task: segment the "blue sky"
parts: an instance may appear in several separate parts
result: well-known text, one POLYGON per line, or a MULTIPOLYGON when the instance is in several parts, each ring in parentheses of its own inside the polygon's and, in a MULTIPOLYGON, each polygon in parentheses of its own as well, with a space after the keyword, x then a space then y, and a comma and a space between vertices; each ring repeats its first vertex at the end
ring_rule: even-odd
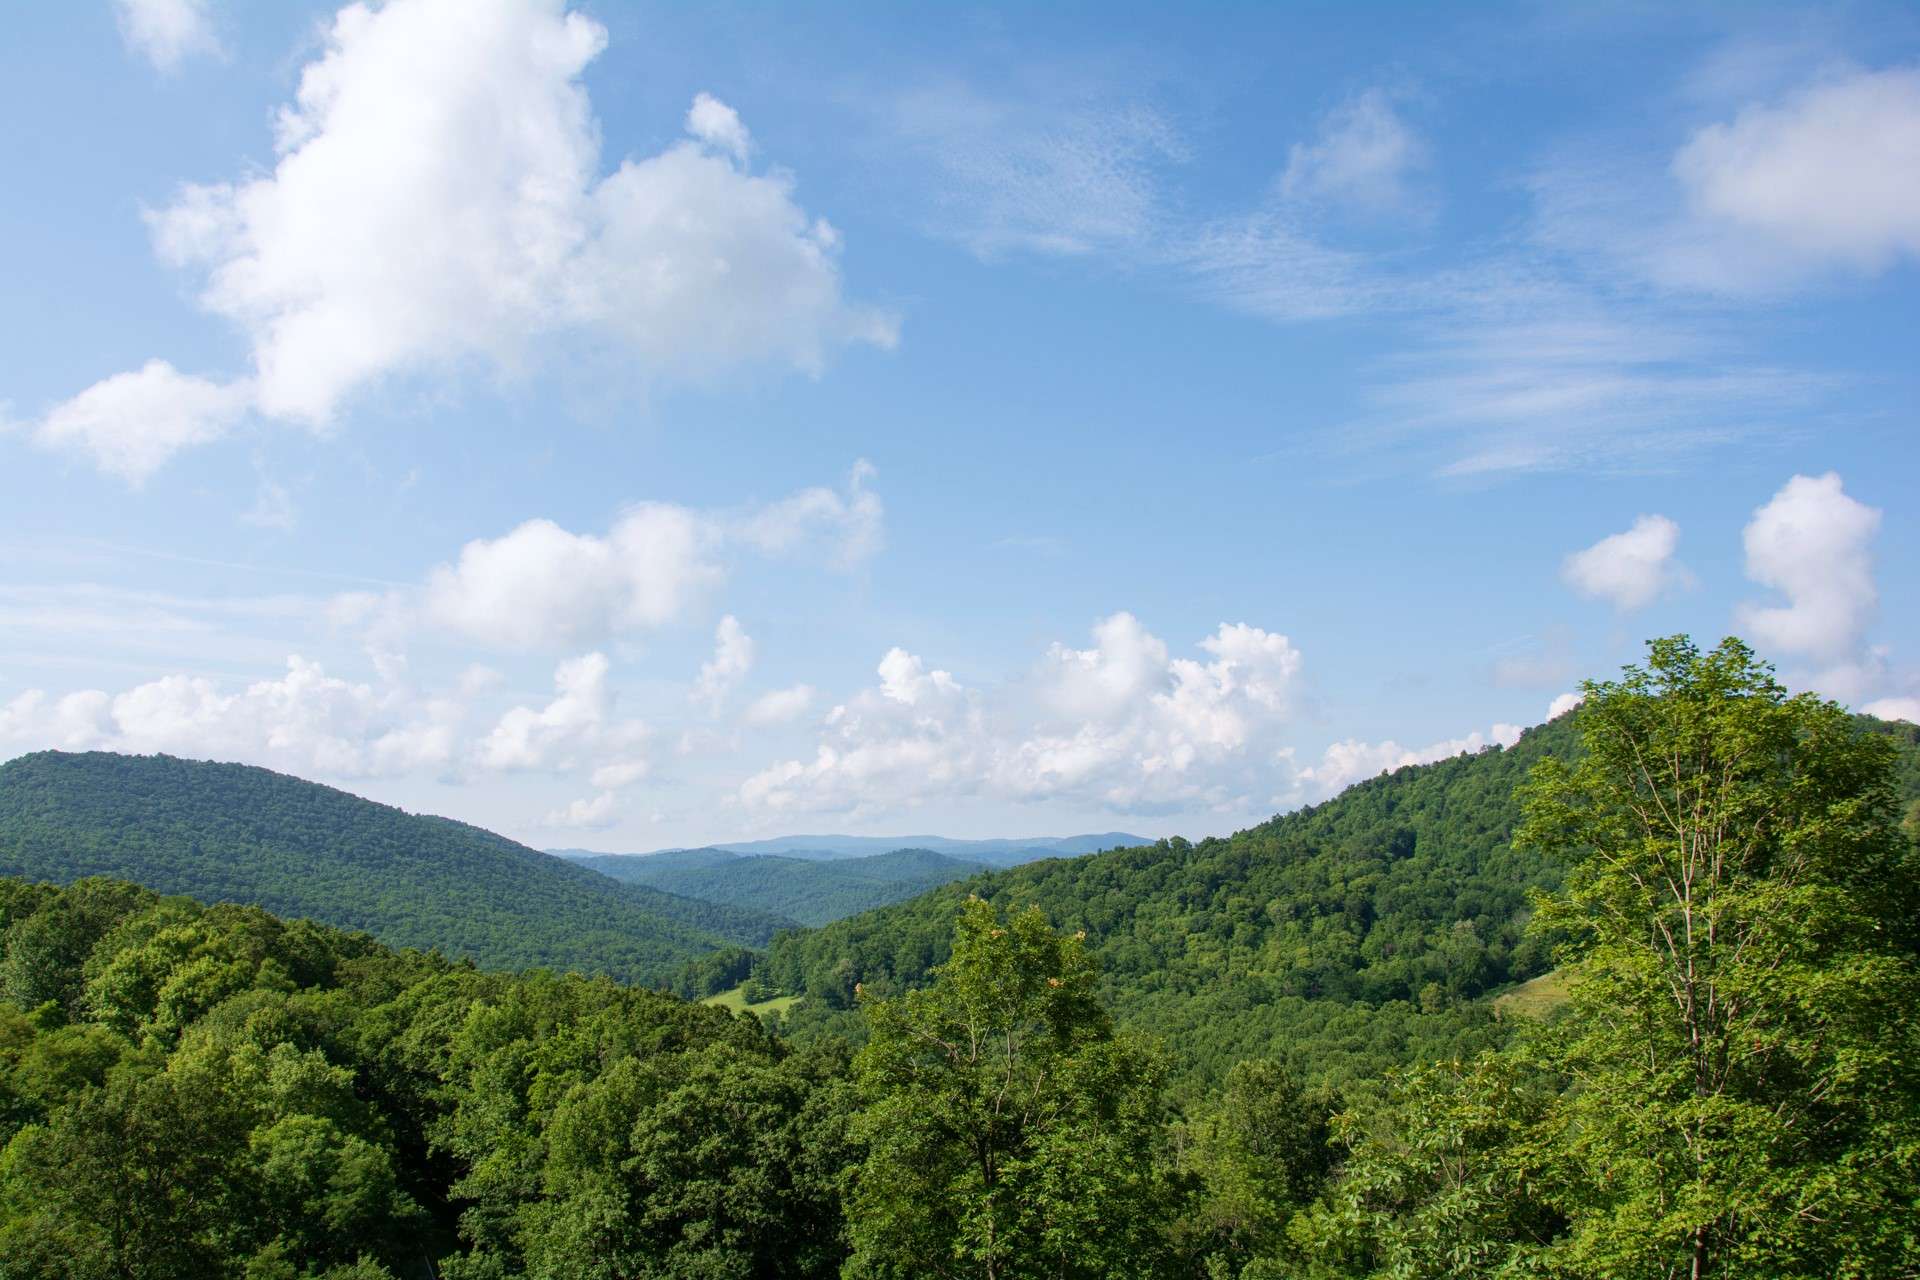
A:
POLYGON ((1256 6, 796 7, 396 1, 370 8, 129 0, 21 9, 0 55, 0 350, 0 756, 57 745, 250 760, 548 845, 642 848, 793 830, 1222 833, 1394 765, 1505 740, 1660 633, 1743 634, 1795 684, 1889 715, 1920 716, 1915 586, 1920 222, 1920 21, 1909 7, 1256 6))

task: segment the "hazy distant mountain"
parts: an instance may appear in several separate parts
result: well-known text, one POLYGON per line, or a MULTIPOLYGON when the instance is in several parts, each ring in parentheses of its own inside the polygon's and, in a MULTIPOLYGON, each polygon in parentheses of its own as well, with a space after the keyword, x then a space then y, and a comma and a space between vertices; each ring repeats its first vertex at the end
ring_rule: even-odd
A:
POLYGON ((822 860, 770 854, 741 854, 722 848, 665 851, 648 855, 591 855, 569 850, 568 856, 579 865, 622 881, 714 903, 769 912, 815 926, 906 899, 926 890, 993 869, 986 864, 924 849, 901 849, 860 857, 838 857, 822 860))
MULTIPOLYGON (((1126 833, 1110 832, 1058 837, 982 839, 958 839, 927 835, 887 836, 797 835, 745 841, 719 842, 699 850, 674 849, 655 851, 644 856, 721 851, 743 854, 770 854, 815 861, 857 858, 904 849, 926 850, 1002 868, 1043 858, 1074 856, 1115 848, 1132 847, 1153 843, 1148 838, 1126 833)), ((593 855, 583 850, 551 850, 561 856, 576 858, 593 855)))
POLYGON ((1103 850, 1149 844, 1145 837, 1112 832, 1071 836, 967 840, 923 835, 892 837, 834 835, 798 835, 638 854, 599 854, 577 849, 557 849, 550 852, 617 879, 708 902, 771 912, 814 927, 913 897, 920 893, 991 869, 1003 869, 1046 858, 1078 856, 1103 850))
POLYGON ((548 853, 575 863, 591 866, 602 860, 631 861, 645 859, 652 871, 684 870, 722 866, 738 861, 745 855, 712 846, 687 849, 674 849, 645 853, 606 853, 581 849, 551 849, 548 853))
POLYGON ((404 812, 335 789, 255 767, 152 756, 42 752, 0 764, 0 874, 63 883, 98 874, 128 880, 161 892, 256 906, 372 934, 389 945, 439 949, 493 968, 551 967, 609 974, 624 980, 650 983, 673 977, 687 962, 728 945, 759 945, 792 920, 747 908, 716 904, 616 881, 464 823, 404 812))

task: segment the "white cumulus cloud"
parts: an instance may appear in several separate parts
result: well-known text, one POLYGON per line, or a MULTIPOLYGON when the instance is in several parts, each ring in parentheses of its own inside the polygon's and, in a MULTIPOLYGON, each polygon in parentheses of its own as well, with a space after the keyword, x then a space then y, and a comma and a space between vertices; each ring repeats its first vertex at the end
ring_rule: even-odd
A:
POLYGON ((1590 547, 1567 556, 1562 567, 1562 577, 1577 593, 1609 602, 1620 612, 1632 612, 1647 606, 1664 591, 1682 580, 1682 572, 1674 562, 1680 532, 1678 524, 1663 515, 1642 515, 1626 531, 1605 537, 1590 547))
MULTIPOLYGON (((394 0, 378 7, 351 3, 334 17, 320 54, 303 68, 294 100, 277 114, 273 167, 229 183, 189 184, 149 218, 157 252, 169 264, 199 273, 201 305, 235 324, 250 342, 254 375, 243 384, 262 415, 324 428, 351 396, 384 378, 480 360, 509 370, 523 366, 538 338, 579 335, 624 347, 645 378, 702 379, 744 364, 818 372, 831 352, 852 342, 891 346, 898 335, 893 317, 842 297, 836 230, 795 203, 791 175, 747 169, 747 130, 728 106, 703 93, 687 116, 688 139, 600 174, 600 132, 580 75, 606 44, 605 28, 557 0, 394 0)), ((178 420, 143 444, 138 467, 149 471, 171 453, 217 435, 201 415, 190 430, 178 420)), ((129 11, 179 12, 151 0, 129 11)))
POLYGON ((1846 495, 1840 475, 1830 472, 1818 477, 1796 475, 1753 515, 1743 534, 1748 577, 1786 597, 1785 604, 1744 604, 1737 613, 1740 624, 1761 647, 1825 662, 1837 662, 1854 656, 1877 606, 1877 590, 1873 576, 1871 544, 1881 522, 1881 512, 1846 495))
POLYGON ((763 694, 749 705, 744 716, 746 723, 756 727, 766 727, 788 723, 805 714, 811 707, 817 695, 813 686, 803 683, 763 694))
POLYGON ((629 630, 658 627, 679 617, 722 573, 713 556, 713 533, 694 511, 667 504, 644 504, 624 513, 604 536, 573 533, 546 519, 529 520, 497 539, 476 539, 463 547, 456 562, 433 570, 424 588, 420 609, 428 621, 483 643, 507 649, 535 649, 566 645, 629 630))
POLYGON ((768 555, 801 554, 811 549, 818 557, 841 567, 852 568, 874 557, 884 546, 884 504, 871 485, 878 471, 863 458, 850 470, 844 492, 814 485, 735 518, 729 525, 730 535, 768 555))
POLYGON ((593 796, 575 799, 562 808, 549 812, 542 821, 542 825, 553 828, 591 830, 604 829, 614 824, 618 816, 617 796, 608 791, 602 791, 593 796))
POLYGON ((708 93, 697 94, 685 120, 686 131, 692 136, 744 162, 751 148, 750 135, 737 112, 708 93))
POLYGON ((923 659, 895 646, 885 654, 875 670, 881 679, 877 691, 883 699, 910 707, 958 695, 965 692, 947 671, 941 670, 926 671, 923 659))
POLYGON ((288 658, 283 676, 257 680, 232 691, 207 678, 173 673, 115 694, 100 690, 80 690, 54 699, 37 690, 16 697, 0 714, 0 742, 27 749, 46 747, 168 753, 256 763, 300 774, 347 778, 386 776, 444 768, 454 760, 461 707, 445 700, 423 700, 330 675, 319 664, 296 655, 288 658))
POLYGON ((469 540, 453 561, 431 569, 422 585, 385 594, 349 593, 335 598, 330 612, 340 626, 369 625, 389 644, 414 627, 436 628, 500 650, 549 651, 655 629, 685 619, 726 576, 730 561, 740 552, 818 563, 837 570, 854 570, 879 550, 883 537, 884 506, 868 484, 871 468, 857 467, 844 493, 817 486, 762 506, 730 511, 702 511, 666 502, 630 506, 604 533, 575 532, 545 518, 528 520, 498 537, 469 540))
POLYGON ((890 649, 876 668, 877 683, 831 710, 812 758, 781 761, 744 782, 738 796, 748 809, 763 813, 872 811, 908 806, 930 798, 975 795, 1026 801, 1065 798, 1128 813, 1239 805, 1272 790, 1269 761, 1287 722, 1301 655, 1284 636, 1242 624, 1224 624, 1198 644, 1201 657, 1176 657, 1131 614, 1119 613, 1097 622, 1089 649, 1053 644, 1027 679, 993 691, 975 691, 903 648, 890 649))
POLYGON ((1408 766, 1432 763, 1464 754, 1476 754, 1494 747, 1510 747, 1520 739, 1521 728, 1510 724, 1496 723, 1485 735, 1476 730, 1463 737, 1448 739, 1416 748, 1407 748, 1392 740, 1372 744, 1353 738, 1327 746, 1319 764, 1299 771, 1296 784, 1310 799, 1326 799, 1361 781, 1408 766))
POLYGON ((1899 258, 1920 256, 1920 68, 1898 67, 1829 76, 1774 101, 1747 106, 1732 121, 1704 126, 1675 155, 1672 166, 1696 216, 1711 225, 1748 236, 1810 265, 1830 263, 1864 271, 1881 270, 1899 258))
POLYGON ((627 758, 613 760, 594 769, 589 777, 593 785, 610 791, 621 789, 647 777, 651 771, 651 762, 641 758, 627 758))
POLYGON ((1888 697, 1869 702, 1859 709, 1867 714, 1889 720, 1902 720, 1920 725, 1920 697, 1888 697))
POLYGON ((602 769, 619 761, 613 757, 633 752, 646 736, 645 726, 636 721, 616 721, 613 717, 614 696, 608 682, 610 663, 603 653, 594 652, 560 662, 554 674, 555 696, 542 707, 515 706, 502 715, 489 733, 476 744, 475 758, 480 767, 496 770, 541 770, 570 771, 598 761, 602 769))
POLYGON ((732 693, 751 670, 755 656, 755 644, 734 615, 729 614, 722 617, 716 631, 714 655, 701 666, 692 694, 692 701, 706 707, 711 714, 718 715, 732 693))
POLYGON ((166 361, 154 359, 138 370, 110 376, 50 410, 33 430, 34 439, 44 447, 84 454, 100 469, 138 487, 177 451, 222 437, 246 411, 250 393, 245 383, 224 383, 181 373, 166 361))

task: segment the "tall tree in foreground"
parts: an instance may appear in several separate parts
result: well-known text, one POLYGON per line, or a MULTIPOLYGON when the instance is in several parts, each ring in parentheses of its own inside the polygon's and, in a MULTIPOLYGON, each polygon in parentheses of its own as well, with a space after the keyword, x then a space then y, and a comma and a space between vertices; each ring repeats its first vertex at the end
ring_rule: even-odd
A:
POLYGON ((1206 1113, 1188 1127, 1182 1162, 1198 1176, 1197 1194, 1176 1231, 1191 1253, 1204 1257, 1212 1275, 1230 1274, 1253 1278, 1278 1273, 1259 1262, 1292 1249, 1286 1235, 1289 1219, 1319 1196, 1331 1168, 1330 1121, 1338 1101, 1324 1091, 1308 1091, 1280 1061, 1247 1058, 1231 1068, 1223 1090, 1206 1113))
POLYGON ((1713 1276, 1894 1276, 1919 1274, 1920 1127, 1915 1124, 1919 1077, 1913 844, 1898 828, 1891 744, 1861 731, 1843 709, 1810 695, 1788 697, 1769 669, 1733 638, 1704 654, 1683 637, 1652 642, 1646 668, 1629 667, 1618 682, 1586 684, 1583 758, 1539 764, 1523 795, 1527 819, 1518 839, 1563 856, 1570 868, 1564 893, 1542 903, 1535 924, 1571 938, 1571 1006, 1535 1048, 1571 1082, 1547 1124, 1561 1162, 1568 1233, 1550 1252, 1560 1268, 1578 1275, 1713 1276))
POLYGON ((857 1176, 850 1216, 854 1252, 844 1274, 859 1277, 976 1277, 991 1280, 1155 1275, 1160 1265, 1168 1200, 1155 1163, 1163 1126, 1158 1062, 1149 1052, 1118 1038, 1094 991, 1095 973, 1079 938, 1056 935, 1036 908, 1001 921, 991 905, 973 898, 961 909, 951 960, 937 970, 933 988, 866 1005, 873 1035, 856 1062, 860 1085, 872 1101, 857 1127, 869 1150, 857 1176))

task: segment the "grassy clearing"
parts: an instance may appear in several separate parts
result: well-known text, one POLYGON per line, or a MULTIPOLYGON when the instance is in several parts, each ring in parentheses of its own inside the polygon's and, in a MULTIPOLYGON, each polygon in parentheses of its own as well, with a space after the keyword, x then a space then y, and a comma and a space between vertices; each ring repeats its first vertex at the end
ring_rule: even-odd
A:
POLYGON ((754 1004, 747 1004, 742 987, 736 987, 705 999, 704 1003, 720 1006, 734 1012, 748 1012, 756 1015, 778 1017, 802 998, 794 995, 784 995, 754 1004))
POLYGON ((1543 1018, 1567 999, 1567 979, 1559 970, 1554 970, 1523 983, 1502 994, 1494 1000, 1495 1015, 1502 1018, 1511 1017, 1543 1018))

